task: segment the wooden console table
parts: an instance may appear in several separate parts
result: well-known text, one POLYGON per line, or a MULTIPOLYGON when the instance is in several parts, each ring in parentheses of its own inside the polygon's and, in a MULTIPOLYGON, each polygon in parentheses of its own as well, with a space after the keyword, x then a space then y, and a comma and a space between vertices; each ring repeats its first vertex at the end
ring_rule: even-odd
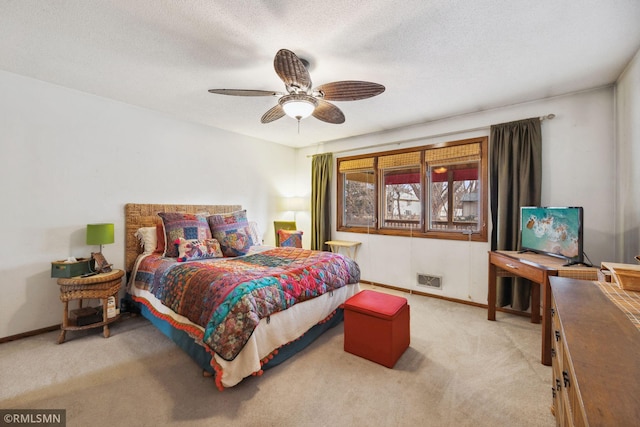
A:
POLYGON ((532 281, 531 298, 531 323, 540 323, 541 318, 539 307, 542 293, 542 330, 541 363, 547 366, 551 366, 551 322, 550 315, 551 299, 549 277, 554 276, 560 276, 586 280, 597 280, 597 269, 593 267, 586 267, 581 265, 565 266, 566 261, 560 258, 528 252, 522 253, 515 251, 489 251, 488 297, 488 320, 496 321, 496 301, 497 297, 496 284, 496 277, 521 277, 532 281))

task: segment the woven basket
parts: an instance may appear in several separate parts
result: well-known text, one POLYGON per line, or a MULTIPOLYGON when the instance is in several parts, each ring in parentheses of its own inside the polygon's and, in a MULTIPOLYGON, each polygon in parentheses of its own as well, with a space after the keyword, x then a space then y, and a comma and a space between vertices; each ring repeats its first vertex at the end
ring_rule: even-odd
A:
POLYGON ((629 264, 603 263, 601 264, 603 268, 609 270, 612 275, 614 280, 622 289, 632 291, 640 291, 640 266, 629 264))
POLYGON ((120 288, 121 284, 118 282, 107 288, 102 287, 98 289, 96 286, 84 285, 67 285, 61 286, 60 301, 70 301, 76 299, 103 299, 118 293, 120 288))
POLYGON ((101 299, 118 293, 122 283, 122 279, 124 272, 121 270, 114 270, 113 272, 100 274, 99 275, 83 278, 79 277, 69 278, 61 278, 57 280, 60 287, 60 300, 64 302, 76 299, 101 299))

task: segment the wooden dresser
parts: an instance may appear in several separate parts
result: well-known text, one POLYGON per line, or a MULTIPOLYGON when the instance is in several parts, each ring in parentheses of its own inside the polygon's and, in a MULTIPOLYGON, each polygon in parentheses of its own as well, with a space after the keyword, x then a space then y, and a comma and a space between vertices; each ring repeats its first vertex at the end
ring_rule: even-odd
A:
POLYGON ((640 424, 640 331, 620 308, 607 297, 595 282, 559 277, 550 277, 552 296, 552 388, 554 410, 557 426, 634 426, 640 424))

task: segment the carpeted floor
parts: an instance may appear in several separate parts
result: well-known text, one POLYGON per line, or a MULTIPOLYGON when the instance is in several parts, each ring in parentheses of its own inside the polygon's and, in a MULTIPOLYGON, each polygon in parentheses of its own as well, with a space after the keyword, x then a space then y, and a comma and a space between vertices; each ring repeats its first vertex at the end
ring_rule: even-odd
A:
POLYGON ((66 409, 67 426, 181 426, 457 426, 554 426, 555 421, 551 413, 551 368, 540 364, 540 325, 530 324, 527 318, 499 313, 497 322, 489 322, 483 309, 421 296, 400 294, 408 298, 411 309, 411 345, 392 370, 343 351, 343 324, 330 330, 302 352, 259 377, 248 378, 235 387, 219 393, 212 379, 202 377, 199 368, 178 348, 143 318, 129 318, 112 325, 111 338, 103 339, 100 329, 67 333, 67 342, 56 345, 58 331, 0 345, 0 408, 66 409))

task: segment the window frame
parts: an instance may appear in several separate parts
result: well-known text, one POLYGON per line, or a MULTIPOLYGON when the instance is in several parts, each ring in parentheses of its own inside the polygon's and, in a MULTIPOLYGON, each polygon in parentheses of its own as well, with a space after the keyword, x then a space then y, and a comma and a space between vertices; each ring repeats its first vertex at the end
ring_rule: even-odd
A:
MULTIPOLYGON (((377 205, 378 201, 376 188, 376 179, 377 175, 374 169, 366 169, 356 169, 345 172, 340 174, 342 178, 342 184, 346 186, 346 179, 347 175, 351 173, 358 174, 372 174, 372 183, 374 187, 373 193, 374 191, 373 199, 370 204, 373 210, 372 216, 375 220, 377 212, 377 205)), ((346 208, 342 208, 338 210, 339 214, 338 222, 343 223, 344 222, 347 214, 346 208)), ((362 224, 357 225, 347 225, 347 227, 364 228, 368 228, 362 224)), ((344 202, 344 198, 340 196, 340 202, 344 202)), ((375 226, 375 222, 371 222, 370 227, 375 226)))
POLYGON ((387 186, 386 181, 387 173, 394 174, 393 172, 413 170, 409 173, 417 173, 420 178, 420 187, 417 201, 420 205, 418 228, 422 228, 424 219, 424 190, 422 186, 423 180, 421 176, 424 171, 422 165, 424 158, 422 151, 410 151, 381 156, 378 156, 377 169, 379 173, 378 182, 378 195, 380 202, 377 208, 379 228, 391 230, 413 229, 415 227, 395 227, 386 224, 395 221, 387 218, 385 202, 387 201, 387 186))
POLYGON ((488 137, 484 136, 402 149, 377 152, 353 156, 336 158, 337 182, 337 231, 359 233, 453 240, 466 240, 482 242, 488 242, 488 190, 489 186, 488 177, 488 137), (467 230, 430 230, 430 188, 431 184, 428 174, 429 169, 424 154, 421 154, 420 168, 421 204, 421 218, 419 227, 407 229, 393 228, 385 228, 381 222, 383 217, 382 196, 381 192, 385 190, 384 183, 384 169, 378 167, 378 159, 387 156, 419 152, 423 153, 434 149, 479 143, 480 153, 478 176, 479 186, 478 198, 480 203, 478 210, 478 230, 469 235, 467 230), (348 161, 370 161, 372 158, 372 167, 374 175, 374 202, 375 212, 373 224, 369 227, 359 226, 350 226, 344 223, 345 187, 345 174, 349 171, 341 171, 341 163, 348 161))

